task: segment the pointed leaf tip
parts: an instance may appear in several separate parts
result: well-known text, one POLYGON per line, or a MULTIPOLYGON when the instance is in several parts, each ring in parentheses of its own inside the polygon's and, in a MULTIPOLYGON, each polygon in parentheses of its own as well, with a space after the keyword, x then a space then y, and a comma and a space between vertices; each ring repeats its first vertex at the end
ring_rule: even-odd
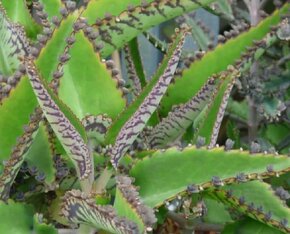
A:
POLYGON ((167 66, 163 74, 157 83, 133 115, 122 128, 117 137, 115 144, 112 148, 110 152, 112 166, 113 165, 116 169, 119 161, 126 152, 130 146, 132 144, 143 129, 154 111, 155 111, 159 104, 161 99, 165 93, 177 67, 186 35, 188 34, 188 30, 180 31, 182 32, 177 31, 177 33, 182 33, 182 36, 171 57, 168 62, 167 66))
POLYGON ((34 91, 37 97, 39 103, 47 119, 67 152, 76 166, 77 171, 81 180, 89 177, 92 172, 92 162, 89 150, 87 146, 84 142, 79 132, 74 127, 71 122, 65 114, 61 111, 59 106, 60 102, 54 94, 53 94, 42 80, 32 59, 28 57, 24 58, 24 63, 26 67, 27 74, 29 78, 34 91))

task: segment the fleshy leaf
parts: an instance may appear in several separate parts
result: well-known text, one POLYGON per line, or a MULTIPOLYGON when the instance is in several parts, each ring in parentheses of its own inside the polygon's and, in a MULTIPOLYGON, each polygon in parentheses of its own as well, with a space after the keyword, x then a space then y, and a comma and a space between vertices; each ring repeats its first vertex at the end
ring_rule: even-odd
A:
POLYGON ((64 4, 60 1, 62 0, 52 0, 48 1, 44 0, 37 0, 38 2, 42 4, 44 12, 48 15, 48 19, 51 20, 53 16, 61 17, 60 16, 60 9, 63 5, 64 4))
MULTIPOLYGON (((209 37, 208 33, 204 32, 204 31, 196 21, 190 17, 186 15, 185 14, 185 19, 187 24, 191 27, 191 32, 192 36, 199 48, 203 51, 207 51, 208 49, 209 44, 212 43, 209 37)), ((201 21, 200 23, 202 23, 201 21)))
POLYGON ((62 213, 70 222, 87 224, 113 233, 120 234, 136 234, 140 233, 136 224, 126 219, 117 216, 113 207, 108 205, 106 206, 96 205, 95 200, 87 196, 79 190, 73 190, 66 193, 63 199, 62 213))
POLYGON ((152 227, 157 220, 155 219, 154 211, 150 208, 142 204, 142 202, 139 197, 138 191, 132 184, 133 179, 129 177, 125 176, 118 176, 116 179, 117 182, 116 195, 114 206, 118 215, 125 217, 130 220, 131 220, 137 224, 142 234, 145 230, 149 231, 152 230, 152 227))
POLYGON ((140 80, 140 79, 137 74, 137 71, 135 65, 131 56, 131 51, 129 46, 127 44, 124 48, 125 58, 126 65, 128 76, 129 81, 130 79, 131 84, 132 92, 134 96, 132 97, 137 97, 142 90, 142 86, 140 80))
MULTIPOLYGON (((167 94, 161 102, 161 114, 166 115, 173 105, 186 102, 197 92, 209 77, 223 70, 240 58, 242 53, 246 51, 246 48, 253 45, 255 40, 260 40, 264 38, 270 30, 271 25, 277 25, 280 21, 280 15, 288 10, 290 5, 287 2, 283 7, 262 21, 256 26, 247 31, 240 34, 235 38, 230 39, 226 43, 218 45, 215 50, 207 52, 200 60, 197 60, 192 63, 189 68, 184 70, 181 79, 177 79, 175 83, 169 86, 167 94)), ((255 49, 258 50, 259 46, 255 49)))
POLYGON ((238 221, 234 223, 226 225, 223 231, 222 230, 222 234, 234 234, 232 233, 247 234, 251 233, 260 234, 282 234, 285 232, 282 232, 274 228, 269 227, 269 226, 262 223, 249 218, 247 218, 241 221, 238 221))
POLYGON ((17 25, 9 20, 5 12, 5 11, 0 2, 0 38, 1 36, 0 45, 0 72, 4 75, 10 75, 19 67, 20 63, 18 56, 28 55, 29 48, 29 44, 24 32, 21 26, 17 25))
POLYGON ((174 39, 173 37, 173 41, 170 47, 166 56, 165 56, 156 73, 151 80, 144 88, 143 90, 137 98, 125 109, 113 123, 111 127, 106 135, 106 144, 114 144, 117 136, 120 131, 120 130, 130 118, 142 103, 156 84, 158 81, 160 77, 164 72, 170 59, 174 53, 175 49, 182 38, 182 33, 178 33, 174 39))
POLYGON ((54 167, 53 160, 53 156, 51 148, 49 141, 49 137, 48 133, 44 124, 41 124, 38 129, 38 131, 31 146, 26 155, 25 158, 27 162, 29 167, 33 166, 37 168, 39 172, 44 173, 45 177, 44 181, 47 185, 51 185, 55 180, 55 175, 56 171, 54 167))
POLYGON ((142 89, 143 88, 145 87, 147 83, 146 78, 144 71, 141 54, 140 55, 140 51, 138 39, 137 37, 128 42, 128 52, 132 58, 133 63, 136 70, 137 76, 139 78, 141 85, 142 89))
MULTIPOLYGON (((214 118, 214 124, 211 131, 210 132, 211 135, 209 147, 214 147, 214 146, 216 143, 219 132, 220 127, 224 116, 228 101, 230 94, 234 84, 235 80, 239 74, 237 71, 234 71, 232 75, 233 75, 233 79, 228 83, 222 96, 220 104, 217 112, 215 113, 214 118)), ((210 120, 208 119, 211 113, 216 106, 214 104, 211 108, 210 114, 209 115, 206 121, 208 127, 209 124, 210 126, 210 120)), ((219 99, 219 95, 217 95, 215 102, 219 99)))
POLYGON ((38 108, 31 117, 32 120, 29 125, 24 128, 24 132, 22 136, 17 139, 17 145, 13 150, 10 157, 6 163, 3 171, 0 177, 0 200, 4 200, 8 199, 9 195, 10 189, 15 179, 28 151, 35 136, 39 123, 42 118, 42 112, 40 108, 38 108))
MULTIPOLYGON (((141 2, 136 0, 128 2, 124 1, 120 2, 117 7, 112 1, 113 7, 104 9, 103 1, 93 1, 89 3, 87 11, 82 15, 88 19, 88 23, 92 23, 96 22, 95 29, 99 32, 100 36, 96 39, 96 43, 104 43, 104 47, 101 52, 103 57, 107 56, 117 49, 123 46, 127 42, 136 37, 139 33, 147 30, 153 26, 173 18, 184 13, 192 11, 198 8, 202 5, 207 5, 215 1, 212 0, 202 0, 197 3, 197 1, 189 0, 159 1, 150 0, 141 2), (106 15, 109 17, 104 17, 108 11, 111 13, 106 15), (126 9, 129 4, 130 6, 127 11, 126 9), (95 12, 99 12, 96 15, 95 12)), ((111 5, 107 0, 105 5, 111 5)))
POLYGON ((196 117, 206 104, 212 100, 211 94, 212 96, 215 91, 217 83, 218 83, 215 78, 210 78, 208 81, 201 89, 191 100, 184 104, 179 106, 175 107, 173 111, 171 111, 167 117, 163 119, 158 125, 154 127, 148 138, 149 143, 154 149, 155 147, 160 148, 165 147, 168 143, 173 142, 186 131, 186 130, 193 122, 196 117))
POLYGON ((62 145, 71 158, 75 165, 78 175, 81 180, 85 179, 91 176, 93 168, 93 164, 88 147, 86 145, 79 132, 78 133, 74 126, 70 121, 67 112, 66 115, 60 110, 60 102, 55 95, 51 92, 49 90, 40 76, 34 63, 29 57, 24 59, 25 64, 27 73, 36 96, 45 116, 49 122, 60 141, 62 145))
POLYGON ((88 138, 92 139, 96 139, 99 143, 103 143, 105 136, 106 132, 112 123, 111 117, 110 119, 107 115, 101 115, 95 116, 89 115, 82 119, 82 123, 86 131, 88 138))
POLYGON ((261 178, 281 173, 286 173, 289 169, 290 161, 288 157, 271 155, 261 155, 263 154, 252 155, 247 152, 235 151, 225 151, 221 148, 215 148, 210 150, 203 148, 187 147, 181 151, 175 148, 171 148, 165 151, 157 151, 150 156, 138 161, 132 168, 129 175, 135 178, 135 185, 140 186, 140 196, 146 204, 152 207, 159 206, 165 201, 187 190, 187 186, 194 184, 198 191, 203 188, 215 186, 218 182, 219 185, 237 182, 236 175, 243 172, 246 176, 246 180, 261 178))
POLYGON ((169 84, 174 74, 176 68, 178 64, 186 33, 185 33, 176 47, 173 54, 170 58, 168 62, 167 66, 163 74, 160 78, 157 83, 133 115, 122 128, 117 136, 115 144, 111 150, 110 154, 112 163, 114 167, 117 167, 118 163, 121 158, 126 152, 130 146, 132 144, 143 129, 151 116, 156 109, 162 97, 166 91, 169 84))
POLYGON ((3 5, 6 10, 9 17, 14 22, 20 23, 24 27, 28 37, 32 38, 36 38, 36 35, 40 32, 41 28, 35 21, 32 17, 29 12, 29 10, 26 5, 26 0, 12 0, 14 1, 8 0, 2 0, 3 5))
POLYGON ((289 222, 290 224, 290 211, 286 204, 281 201, 275 194, 275 193, 268 184, 258 181, 253 181, 245 183, 226 186, 215 191, 214 194, 223 202, 233 207, 244 214, 249 216, 252 218, 265 223, 271 226, 279 229, 288 233, 290 230, 289 222))
POLYGON ((163 53, 166 53, 167 49, 168 49, 167 46, 166 42, 164 42, 160 40, 152 34, 149 32, 144 32, 143 34, 152 45, 163 53))
POLYGON ((214 146, 219 132, 220 125, 224 115, 224 112, 226 107, 230 92, 232 88, 236 77, 239 76, 239 71, 230 69, 229 72, 233 74, 228 77, 225 81, 221 86, 213 102, 209 104, 209 107, 200 121, 195 128, 194 143, 199 136, 205 138, 205 143, 210 144, 210 148, 214 146))
POLYGON ((38 214, 38 213, 34 215, 33 220, 33 228, 36 234, 57 234, 58 232, 56 228, 53 225, 44 223, 44 219, 42 214, 38 214))
POLYGON ((121 90, 117 88, 117 81, 112 78, 110 70, 107 70, 105 64, 101 60, 98 54, 94 52, 94 49, 92 45, 82 32, 78 32, 75 36, 76 41, 69 50, 70 59, 63 67, 64 74, 60 81, 59 96, 65 104, 66 104, 72 109, 79 119, 82 119, 84 116, 89 114, 94 115, 105 113, 114 119, 124 108, 126 104, 125 100, 123 99, 121 90))
MULTIPOLYGON (((19 81, 17 85, 10 93, 8 98, 4 99, 0 106, 0 132, 4 132, 7 134, 0 134, 0 152, 1 158, 7 160, 12 148, 16 143, 16 139, 23 134, 23 125, 28 124, 30 115, 37 106, 37 102, 29 81, 28 77, 25 76, 19 81), (12 122, 11 116, 14 116, 12 122)), ((36 62, 38 69, 40 70, 43 77, 46 81, 50 81, 52 77, 52 74, 58 63, 58 58, 66 45, 66 41, 62 39, 67 36, 71 31, 72 26, 76 17, 74 13, 62 21, 59 28, 55 29, 51 39, 46 44, 45 48, 43 48, 36 62)))
POLYGON ((0 216, 2 220, 0 226, 0 233, 13 234, 31 234, 31 228, 33 225, 33 210, 32 206, 20 203, 16 203, 10 200, 9 199, 8 204, 7 204, 2 201, 0 201, 0 216))
POLYGON ((205 215, 204 217, 203 215, 203 220, 208 223, 220 224, 224 225, 224 224, 232 221, 232 219, 228 211, 227 210, 225 205, 221 202, 211 198, 210 197, 209 195, 204 195, 203 193, 203 200, 205 204, 207 211, 205 215))

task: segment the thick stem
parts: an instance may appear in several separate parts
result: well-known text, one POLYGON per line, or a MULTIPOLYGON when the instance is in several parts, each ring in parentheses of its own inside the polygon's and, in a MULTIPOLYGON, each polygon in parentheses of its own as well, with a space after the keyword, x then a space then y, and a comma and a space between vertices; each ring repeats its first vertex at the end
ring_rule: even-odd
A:
MULTIPOLYGON (((254 98, 248 96, 249 113, 248 120, 248 133, 249 143, 256 140, 257 136, 259 121, 258 123, 258 118, 257 105, 255 102, 254 98)), ((252 26, 256 26, 258 24, 261 19, 259 13, 259 11, 261 7, 261 0, 244 0, 248 8, 250 13, 251 23, 252 26)), ((250 74, 251 79, 255 79, 256 74, 258 69, 258 63, 254 62, 251 69, 250 74)))
POLYGON ((249 112, 248 123, 248 133, 249 143, 250 143, 256 140, 257 136, 258 126, 257 109, 257 107, 254 100, 252 98, 248 97, 249 112))
POLYGON ((112 169, 105 168, 98 179, 96 180, 93 190, 94 193, 99 194, 103 193, 105 190, 107 184, 111 177, 113 172, 112 169))

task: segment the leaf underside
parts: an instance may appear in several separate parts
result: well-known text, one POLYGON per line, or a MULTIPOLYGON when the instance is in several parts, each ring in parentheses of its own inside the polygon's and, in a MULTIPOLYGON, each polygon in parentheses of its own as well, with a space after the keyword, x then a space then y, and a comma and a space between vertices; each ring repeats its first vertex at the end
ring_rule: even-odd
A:
POLYGON ((106 230, 113 233, 120 234, 136 234, 140 233, 136 224, 124 218, 118 217, 115 213, 115 211, 112 206, 107 205, 107 206, 96 205, 95 200, 87 196, 79 190, 73 190, 66 193, 63 199, 62 212, 65 217, 71 222, 76 223, 82 223, 106 230))
POLYGON ((185 40, 186 32, 182 32, 182 36, 172 55, 169 60, 164 72, 156 84, 130 119, 126 122, 120 131, 116 139, 116 141, 110 153, 112 165, 116 168, 120 159, 124 155, 131 145, 136 139, 143 129, 151 116, 156 109, 162 97, 166 91, 169 84, 173 76, 179 61, 183 44, 185 40))

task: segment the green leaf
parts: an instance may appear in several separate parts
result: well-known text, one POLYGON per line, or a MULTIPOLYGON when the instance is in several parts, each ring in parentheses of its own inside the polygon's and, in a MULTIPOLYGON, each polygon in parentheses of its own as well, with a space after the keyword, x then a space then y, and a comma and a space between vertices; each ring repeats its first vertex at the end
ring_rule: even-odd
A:
POLYGON ((122 1, 117 4, 110 0, 111 1, 91 1, 83 15, 84 17, 88 18, 88 22, 91 24, 95 23, 96 19, 104 19, 104 15, 108 12, 113 16, 111 20, 103 20, 100 26, 95 27, 96 30, 103 32, 96 40, 97 43, 104 42, 104 47, 101 52, 103 57, 107 57, 109 55, 115 50, 122 47, 127 42, 134 38, 140 33, 156 25, 180 15, 184 13, 192 11, 200 7, 200 4, 207 5, 215 1, 212 0, 201 0, 199 4, 194 1, 190 0, 159 1, 158 2, 151 0, 142 3, 138 0, 122 1), (128 5, 133 6, 133 10, 129 12, 126 10, 128 5))
POLYGON ((147 83, 145 73, 144 75, 144 70, 142 61, 142 57, 141 57, 139 45, 137 37, 128 42, 128 46, 129 52, 132 58, 133 63, 136 70, 137 76, 139 78, 141 85, 142 88, 146 86, 147 83))
POLYGON ((205 32, 195 20, 190 17, 186 15, 184 16, 186 21, 186 22, 191 28, 191 33, 193 38, 197 44, 197 45, 202 51, 206 51, 208 50, 208 46, 211 42, 210 38, 209 37, 208 33, 205 32))
POLYGON ((226 204, 232 206, 240 212, 252 218, 284 231, 290 231, 290 210, 274 193, 274 192, 268 184, 258 181, 249 182, 240 184, 235 184, 218 189, 214 192, 219 199, 226 204), (283 220, 288 222, 284 228, 280 223, 283 220), (228 189, 232 191, 230 195, 226 195, 228 189), (242 204, 238 201, 242 198, 244 201, 242 204))
POLYGON ((198 136, 204 137, 206 141, 206 145, 208 143, 211 148, 215 145, 218 135, 220 126, 223 119, 224 114, 227 104, 229 96, 235 80, 240 73, 235 69, 228 69, 229 74, 221 85, 221 86, 216 95, 214 99, 210 105, 210 107, 207 112, 202 121, 198 126, 195 133, 195 141, 198 136))
POLYGON ((194 96, 209 77, 226 69, 228 65, 233 64, 236 60, 240 58, 242 53, 245 52, 246 48, 253 45, 253 41, 263 39, 270 30, 271 25, 277 25, 280 21, 280 15, 288 10, 290 5, 287 3, 279 10, 274 12, 273 14, 262 21, 255 27, 251 28, 249 31, 241 33, 238 37, 229 40, 224 44, 218 45, 215 50, 207 52, 200 60, 193 62, 189 68, 183 71, 182 79, 177 79, 175 83, 169 86, 167 94, 163 99, 161 103, 161 114, 164 116, 170 110, 172 106, 180 103, 184 103, 194 96))
POLYGON ((216 8, 213 10, 223 15, 228 19, 230 20, 234 20, 235 18, 233 14, 231 3, 229 0, 217 0, 215 4, 216 8))
POLYGON ((167 117, 163 119, 159 124, 154 127, 148 138, 149 143, 152 148, 163 148, 168 144, 172 144, 176 139, 184 134, 187 129, 193 122, 200 112, 203 109, 207 102, 211 102, 212 98, 211 95, 213 96, 216 91, 217 87, 216 87, 218 82, 213 78, 210 78, 208 81, 194 97, 186 103, 182 105, 177 106, 169 113, 167 117))
POLYGON ((132 168, 129 175, 135 178, 135 185, 140 186, 140 196, 146 204, 152 207, 159 206, 165 201, 186 190, 188 185, 194 184, 199 185, 205 188, 213 186, 211 182, 214 176, 219 177, 225 183, 232 183, 236 181, 235 176, 240 173, 251 174, 251 180, 259 176, 266 177, 274 174, 268 173, 266 167, 269 165, 273 165, 274 170, 278 172, 284 170, 284 174, 289 168, 290 162, 289 158, 283 156, 265 155, 260 154, 252 155, 246 152, 234 151, 225 151, 221 148, 215 148, 211 150, 201 148, 197 149, 194 147, 187 147, 181 151, 174 148, 171 148, 165 151, 157 151, 150 156, 138 161, 132 168))
POLYGON ((60 101, 57 96, 52 93, 44 82, 39 74, 35 65, 32 59, 25 58, 24 62, 26 67, 26 71, 36 96, 46 118, 66 151, 75 165, 77 173, 80 179, 83 180, 88 179, 87 183, 91 183, 93 174, 93 164, 91 156, 88 148, 83 137, 86 133, 79 132, 75 129, 83 128, 80 122, 79 123, 65 107, 60 101))
POLYGON ((114 203, 114 207, 117 213, 121 217, 125 217, 130 220, 131 220, 137 224, 141 233, 147 230, 147 231, 152 230, 152 225, 157 221, 154 215, 154 211, 150 208, 143 205, 138 195, 138 191, 132 184, 132 178, 125 176, 119 176, 116 178, 117 184, 116 191, 116 195, 114 203))
POLYGON ((143 32, 143 34, 150 43, 157 49, 162 53, 166 53, 168 48, 167 43, 163 41, 162 41, 158 38, 148 31, 146 32, 147 31, 143 32))
POLYGON ((15 90, 11 91, 9 98, 5 99, 0 107, 0 132, 4 132, 7 134, 0 134, 0 150, 1 160, 7 160, 11 152, 12 147, 16 144, 16 140, 24 131, 23 126, 29 122, 29 117, 37 103, 27 77, 23 77, 19 82, 15 90))
POLYGON ((238 117, 245 121, 247 121, 247 119, 249 115, 249 108, 246 101, 239 102, 234 100, 231 98, 230 98, 228 103, 227 110, 230 114, 238 117))
POLYGON ((0 214, 1 220, 0 229, 0 233, 11 234, 31 234, 32 230, 31 229, 33 225, 33 210, 31 206, 29 205, 24 204, 20 203, 16 203, 11 200, 9 200, 7 204, 2 201, 0 201, 0 214))
POLYGON ((41 124, 38 129, 38 131, 29 150, 28 150, 27 154, 25 158, 28 164, 28 166, 35 166, 38 170, 40 172, 44 173, 45 177, 45 182, 47 185, 51 185, 55 180, 55 176, 56 170, 54 166, 53 160, 53 156, 51 148, 49 141, 49 137, 48 133, 44 124, 41 124))
POLYGON ((112 122, 111 118, 110 118, 106 115, 101 115, 95 116, 89 115, 82 119, 82 123, 86 131, 86 132, 88 139, 95 140, 97 141, 97 144, 105 142, 104 141, 105 135, 112 122))
POLYGON ((77 19, 79 12, 75 12, 67 16, 66 18, 62 20, 60 25, 54 31, 51 37, 46 44, 46 46, 41 50, 40 54, 36 60, 36 64, 38 69, 40 70, 43 77, 47 82, 51 81, 52 77, 53 77, 53 73, 56 69, 59 63, 59 59, 60 55, 62 55, 64 50, 67 45, 65 38, 69 37, 72 32, 72 28, 74 23, 77 19))
POLYGON ((0 2, 0 38, 1 36, 0 45, 0 73, 6 76, 10 75, 19 67, 20 63, 18 56, 23 56, 28 54, 29 45, 28 40, 25 35, 21 28, 14 23, 9 20, 0 2))
POLYGON ((14 22, 20 23, 24 27, 28 37, 33 38, 35 39, 37 34, 41 31, 41 27, 37 24, 30 14, 26 4, 26 0, 12 0, 14 1, 8 0, 2 0, 2 3, 10 19, 14 22))
POLYGON ((82 119, 84 116, 89 114, 94 115, 105 113, 110 117, 115 118, 125 107, 126 103, 122 96, 122 91, 117 88, 117 81, 111 77, 111 71, 107 70, 105 64, 101 60, 98 54, 94 52, 93 46, 82 32, 75 34, 76 41, 69 51, 71 58, 63 67, 64 74, 60 81, 59 96, 65 104, 69 106, 79 119, 82 119))
POLYGON ((98 205, 95 204, 95 200, 87 196, 79 190, 73 190, 67 192, 63 198, 62 213, 70 222, 87 224, 94 227, 102 229, 108 231, 112 233, 121 234, 135 234, 140 233, 136 224, 124 218, 121 218, 116 215, 113 207, 108 205, 104 206, 98 205))
POLYGON ((264 127, 261 130, 261 132, 262 136, 269 140, 272 145, 277 146, 283 139, 289 135, 290 127, 286 124, 270 124, 272 123, 268 124, 264 127))
MULTIPOLYGON (((37 101, 27 77, 23 77, 15 88, 10 93, 9 98, 3 100, 2 105, 0 105, 0 132, 4 132, 7 134, 0 134, 0 152, 1 158, 5 160, 8 158, 12 148, 16 144, 16 140, 23 132, 23 126, 29 122, 29 116, 37 106, 37 101)), ((54 70, 58 64, 58 58, 62 53, 66 45, 64 38, 70 34, 73 23, 76 18, 76 14, 74 14, 67 17, 54 32, 51 40, 48 41, 45 48, 41 52, 38 59, 36 61, 37 66, 40 70, 43 77, 46 81, 50 81, 54 70)))
POLYGON ((231 224, 226 225, 223 231, 222 230, 222 234, 235 234, 233 233, 246 234, 252 233, 259 234, 282 234, 285 232, 282 232, 276 229, 270 227, 262 223, 249 218, 243 219, 245 220, 235 222, 231 224))
MULTIPOLYGON (((127 74, 128 74, 128 78, 131 90, 132 96, 132 98, 134 98, 138 96, 141 93, 142 89, 141 79, 138 77, 136 68, 134 62, 134 61, 131 55, 131 50, 129 46, 127 45, 126 44, 123 50, 124 50, 125 61, 127 74)), ((143 74, 143 71, 142 72, 143 74)))
POLYGON ((179 33, 170 47, 166 56, 163 60, 159 68, 154 76, 151 80, 136 99, 123 111, 113 123, 106 136, 106 144, 114 144, 117 137, 121 129, 126 123, 129 120, 142 104, 145 99, 153 88, 157 83, 160 77, 164 72, 167 67, 169 61, 174 53, 176 48, 182 39, 183 38, 182 33, 179 33))
POLYGON ((165 69, 163 73, 156 84, 140 105, 133 115, 124 125, 118 134, 114 145, 111 150, 110 154, 111 158, 111 162, 116 169, 119 161, 136 139, 141 132, 145 126, 147 122, 153 113, 157 108, 160 101, 166 91, 169 84, 174 74, 179 61, 183 45, 185 40, 186 32, 183 32, 180 40, 168 62, 165 69))
POLYGON ((63 2, 62 4, 61 0, 49 0, 51 1, 43 0, 38 0, 43 6, 43 8, 44 12, 48 14, 48 18, 50 21, 53 16, 57 16, 60 17, 60 8, 63 7, 63 2))
MULTIPOLYGON (((39 125, 39 123, 42 118, 42 113, 39 107, 35 111, 31 117, 30 125, 24 127, 24 133, 17 140, 17 144, 13 149, 11 155, 5 164, 5 167, 0 177, 0 197, 3 201, 9 198, 10 189, 22 164, 34 138, 36 134, 36 131, 39 125)), ((2 161, 3 163, 3 158, 2 161)))
POLYGON ((43 222, 43 215, 41 214, 35 214, 33 218, 33 224, 34 232, 37 234, 57 234, 58 232, 56 228, 52 225, 51 224, 49 225, 43 222))

